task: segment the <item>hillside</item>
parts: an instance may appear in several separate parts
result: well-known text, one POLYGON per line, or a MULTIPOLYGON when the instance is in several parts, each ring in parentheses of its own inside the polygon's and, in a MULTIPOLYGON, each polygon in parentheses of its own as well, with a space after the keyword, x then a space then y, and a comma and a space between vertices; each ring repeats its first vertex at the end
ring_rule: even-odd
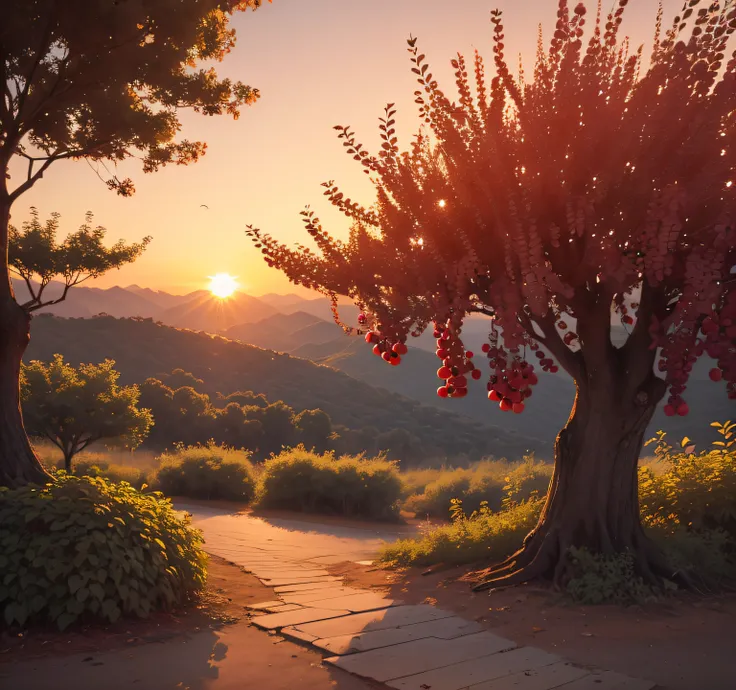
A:
POLYGON ((236 293, 231 297, 225 300, 215 297, 207 291, 203 291, 190 300, 158 313, 157 319, 167 325, 198 330, 205 330, 212 333, 224 331, 239 323, 257 321, 273 315, 277 312, 275 308, 256 298, 241 292, 236 293))
POLYGON ((227 394, 240 390, 249 390, 266 395, 270 401, 282 400, 298 410, 320 408, 330 415, 334 423, 357 429, 373 426, 380 431, 403 429, 419 437, 432 456, 467 454, 477 457, 486 453, 498 456, 518 457, 528 449, 542 450, 541 444, 531 435, 519 435, 428 406, 357 380, 341 372, 306 360, 217 337, 158 325, 154 322, 106 317, 90 319, 61 319, 49 316, 42 316, 33 320, 31 342, 25 358, 47 360, 59 352, 71 363, 96 362, 106 357, 116 360, 123 383, 136 383, 179 367, 206 381, 206 392, 227 394))
MULTIPOLYGON (((575 395, 574 383, 566 373, 550 374, 539 372, 540 381, 522 416, 504 413, 487 400, 484 384, 470 386, 467 398, 457 400, 439 399, 436 394, 438 381, 434 375, 438 362, 436 356, 418 348, 412 348, 398 369, 391 367, 373 354, 360 339, 340 338, 327 343, 306 344, 293 351, 294 355, 336 368, 356 378, 444 410, 449 410, 510 431, 525 434, 531 431, 550 447, 569 415, 575 395)), ((674 443, 686 435, 701 445, 715 439, 709 423, 734 418, 733 404, 728 401, 724 383, 714 384, 706 374, 714 364, 707 357, 697 361, 686 391, 691 411, 687 418, 664 416, 662 402, 649 427, 650 435, 660 428, 669 433, 674 443)))

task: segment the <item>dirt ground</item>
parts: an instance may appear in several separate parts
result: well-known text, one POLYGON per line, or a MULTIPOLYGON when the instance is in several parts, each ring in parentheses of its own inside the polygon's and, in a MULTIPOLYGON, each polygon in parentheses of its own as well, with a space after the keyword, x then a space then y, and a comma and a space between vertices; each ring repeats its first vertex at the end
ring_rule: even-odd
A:
POLYGON ((161 614, 142 621, 123 621, 105 628, 81 627, 66 633, 37 630, 31 633, 0 636, 0 688, 24 690, 233 690, 369 690, 377 686, 321 664, 321 655, 251 627, 245 605, 274 599, 274 593, 240 568, 215 557, 211 557, 207 592, 198 606, 172 614, 161 614))
POLYGON ((466 568, 453 568, 425 576, 419 568, 394 571, 343 562, 327 568, 333 573, 345 576, 348 584, 387 591, 407 603, 431 603, 483 624, 490 630, 513 640, 519 645, 532 645, 560 655, 583 666, 594 666, 656 681, 659 690, 733 690, 736 686, 736 596, 699 598, 682 596, 662 604, 643 607, 579 606, 571 604, 550 590, 528 585, 492 592, 472 593, 469 582, 459 579, 466 573, 466 568))

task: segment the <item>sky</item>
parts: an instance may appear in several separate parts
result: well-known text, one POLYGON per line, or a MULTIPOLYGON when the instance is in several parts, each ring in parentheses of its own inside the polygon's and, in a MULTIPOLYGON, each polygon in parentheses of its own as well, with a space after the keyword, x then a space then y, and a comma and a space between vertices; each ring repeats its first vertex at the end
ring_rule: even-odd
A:
MULTIPOLYGON (((331 233, 343 238, 350 222, 328 204, 319 183, 334 179, 346 195, 368 206, 374 199, 373 189, 361 166, 345 154, 332 126, 351 125, 361 142, 374 152, 378 147, 378 120, 387 102, 396 103, 399 144, 406 146, 418 127, 413 91, 418 87, 410 70, 406 41, 410 34, 419 38, 419 44, 440 84, 451 100, 455 95, 450 59, 460 52, 470 59, 476 47, 486 60, 488 78, 492 75, 491 9, 503 10, 508 58, 522 52, 527 76, 532 72, 539 22, 547 40, 554 29, 557 0, 275 0, 254 12, 236 14, 231 25, 237 30, 237 45, 217 68, 220 74, 259 88, 261 97, 254 106, 245 108, 239 119, 182 113, 182 136, 207 142, 208 152, 196 165, 170 167, 145 175, 134 160, 118 166, 118 177, 133 177, 137 194, 127 199, 110 192, 84 160, 55 162, 36 186, 15 203, 12 222, 19 226, 34 205, 44 218, 54 211, 61 213, 61 232, 73 232, 83 223, 85 211, 93 211, 95 223, 107 227, 109 240, 135 241, 150 234, 154 240, 139 261, 94 281, 97 287, 134 284, 181 294, 208 286, 208 276, 225 272, 237 277, 241 288, 252 294, 297 292, 278 271, 267 267, 244 233, 249 223, 289 244, 306 240, 299 213, 309 203, 331 233)), ((657 7, 656 0, 630 0, 623 28, 635 47, 642 42, 649 53, 657 7)), ((678 0, 664 0, 665 16, 669 20, 682 3, 678 0)), ((22 165, 16 164, 10 174, 23 176, 22 165)), ((589 0, 589 26, 594 18, 594 3, 589 0)))

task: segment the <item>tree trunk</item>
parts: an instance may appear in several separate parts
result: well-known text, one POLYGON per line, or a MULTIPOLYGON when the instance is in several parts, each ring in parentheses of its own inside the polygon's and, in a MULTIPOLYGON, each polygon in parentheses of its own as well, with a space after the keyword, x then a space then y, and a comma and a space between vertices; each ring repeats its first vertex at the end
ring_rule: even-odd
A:
POLYGON ((648 424, 664 391, 664 382, 651 375, 633 396, 625 394, 624 385, 594 392, 584 383, 577 382, 576 398, 570 418, 557 438, 555 446, 555 467, 545 506, 535 529, 527 536, 521 549, 507 560, 478 574, 482 581, 476 586, 477 590, 511 585, 537 578, 549 579, 557 586, 564 586, 569 577, 569 547, 585 548, 592 552, 609 555, 625 552, 632 553, 638 572, 649 582, 668 574, 660 553, 646 536, 640 521, 638 493, 638 462, 648 424))
POLYGON ((15 487, 31 483, 44 485, 50 478, 36 456, 29 442, 23 423, 20 405, 19 379, 21 359, 29 341, 30 333, 30 317, 15 301, 7 268, 7 232, 9 220, 9 205, 0 202, 0 239, 4 239, 0 246, 0 486, 15 487))

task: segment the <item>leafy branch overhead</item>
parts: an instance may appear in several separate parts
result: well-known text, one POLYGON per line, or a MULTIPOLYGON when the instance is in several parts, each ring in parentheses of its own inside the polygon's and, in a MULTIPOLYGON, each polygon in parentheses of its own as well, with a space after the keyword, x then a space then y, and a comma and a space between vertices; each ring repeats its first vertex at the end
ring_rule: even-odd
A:
POLYGON ((11 272, 24 279, 31 298, 20 306, 29 313, 42 308, 62 302, 71 288, 91 278, 97 278, 108 271, 133 262, 140 256, 152 238, 146 237, 139 243, 127 244, 121 240, 110 247, 104 245, 106 230, 99 226, 93 228, 91 212, 86 215, 85 223, 74 233, 59 241, 57 237, 59 228, 59 214, 55 213, 44 223, 40 222, 37 210, 32 208, 31 219, 23 224, 20 230, 13 226, 9 227, 9 265, 11 272), (64 285, 61 294, 56 294, 52 297, 45 297, 45 291, 55 278, 64 285))
MULTIPOLYGON (((130 157, 141 158, 146 173, 168 164, 189 164, 205 153, 205 143, 176 138, 181 127, 179 111, 186 108, 208 115, 228 114, 237 119, 243 106, 253 103, 259 96, 258 89, 218 76, 214 68, 197 67, 202 62, 220 61, 235 46, 235 30, 228 25, 233 12, 259 8, 262 0, 158 0, 146 3, 39 0, 9 0, 4 3, 0 40, 0 68, 4 89, 0 104, 0 159, 5 165, 16 154, 28 161, 26 177, 9 194, 11 203, 40 179, 54 161, 69 158, 86 158, 92 161, 116 163, 130 157)), ((134 193, 133 181, 108 173, 107 185, 124 195, 134 193)))

